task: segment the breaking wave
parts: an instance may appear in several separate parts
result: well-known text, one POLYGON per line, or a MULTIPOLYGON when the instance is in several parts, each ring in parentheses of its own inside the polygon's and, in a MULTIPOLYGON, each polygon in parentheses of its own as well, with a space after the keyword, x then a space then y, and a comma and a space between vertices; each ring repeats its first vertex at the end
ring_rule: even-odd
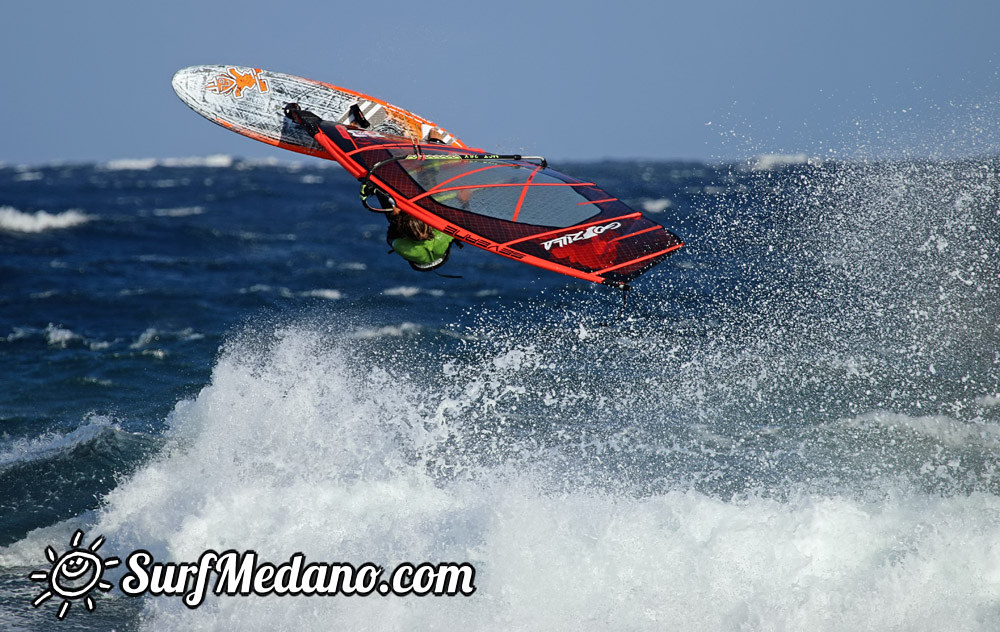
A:
POLYGON ((90 221, 92 217, 77 210, 70 210, 53 214, 45 211, 25 212, 9 206, 1 206, 0 211, 0 231, 24 233, 39 233, 50 230, 57 230, 75 227, 90 221))

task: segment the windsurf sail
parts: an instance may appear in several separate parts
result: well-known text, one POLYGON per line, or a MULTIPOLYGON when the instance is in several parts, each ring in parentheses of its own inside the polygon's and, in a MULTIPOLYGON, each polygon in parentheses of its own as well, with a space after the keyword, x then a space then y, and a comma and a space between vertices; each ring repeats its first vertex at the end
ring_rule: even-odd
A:
POLYGON ((582 181, 548 168, 544 159, 513 155, 502 155, 386 135, 330 122, 304 121, 309 132, 347 170, 362 181, 363 192, 377 190, 389 197, 398 208, 456 239, 518 261, 585 280, 622 287, 684 246, 680 238, 590 182, 582 181))

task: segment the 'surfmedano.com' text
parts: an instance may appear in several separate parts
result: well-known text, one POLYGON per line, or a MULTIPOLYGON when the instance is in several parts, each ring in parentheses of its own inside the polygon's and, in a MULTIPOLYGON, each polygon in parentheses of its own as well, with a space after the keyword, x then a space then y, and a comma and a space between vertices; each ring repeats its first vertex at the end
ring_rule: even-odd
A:
POLYGON ((147 550, 136 550, 126 558, 126 573, 119 582, 120 589, 127 595, 179 596, 190 609, 200 607, 209 592, 216 595, 243 596, 257 595, 350 596, 386 595, 405 596, 469 596, 475 592, 475 569, 470 563, 400 563, 386 576, 384 567, 368 562, 356 566, 346 563, 307 562, 304 553, 293 554, 288 561, 277 565, 260 560, 255 551, 238 552, 233 550, 220 553, 211 550, 203 552, 197 562, 158 563, 147 550))

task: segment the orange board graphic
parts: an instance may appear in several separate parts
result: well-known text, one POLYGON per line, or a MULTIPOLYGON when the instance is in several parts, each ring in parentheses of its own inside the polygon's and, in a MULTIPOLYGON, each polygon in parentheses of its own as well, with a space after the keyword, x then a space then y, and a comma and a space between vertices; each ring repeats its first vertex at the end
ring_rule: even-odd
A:
POLYGON ((260 77, 261 69, 257 68, 251 69, 245 73, 241 73, 234 67, 229 67, 227 73, 217 75, 212 82, 206 85, 206 90, 219 94, 230 94, 235 98, 242 98, 245 89, 255 88, 262 93, 268 92, 268 85, 265 79, 260 77))

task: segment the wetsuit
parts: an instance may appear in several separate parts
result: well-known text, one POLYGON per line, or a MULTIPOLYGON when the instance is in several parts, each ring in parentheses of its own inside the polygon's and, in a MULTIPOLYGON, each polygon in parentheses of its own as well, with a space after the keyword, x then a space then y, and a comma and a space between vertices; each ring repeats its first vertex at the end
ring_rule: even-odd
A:
POLYGON ((445 263, 448 259, 450 246, 453 240, 451 236, 434 229, 432 238, 425 240, 416 240, 405 235, 394 225, 390 223, 386 239, 394 252, 409 262, 413 269, 421 271, 428 271, 436 269, 445 263))

